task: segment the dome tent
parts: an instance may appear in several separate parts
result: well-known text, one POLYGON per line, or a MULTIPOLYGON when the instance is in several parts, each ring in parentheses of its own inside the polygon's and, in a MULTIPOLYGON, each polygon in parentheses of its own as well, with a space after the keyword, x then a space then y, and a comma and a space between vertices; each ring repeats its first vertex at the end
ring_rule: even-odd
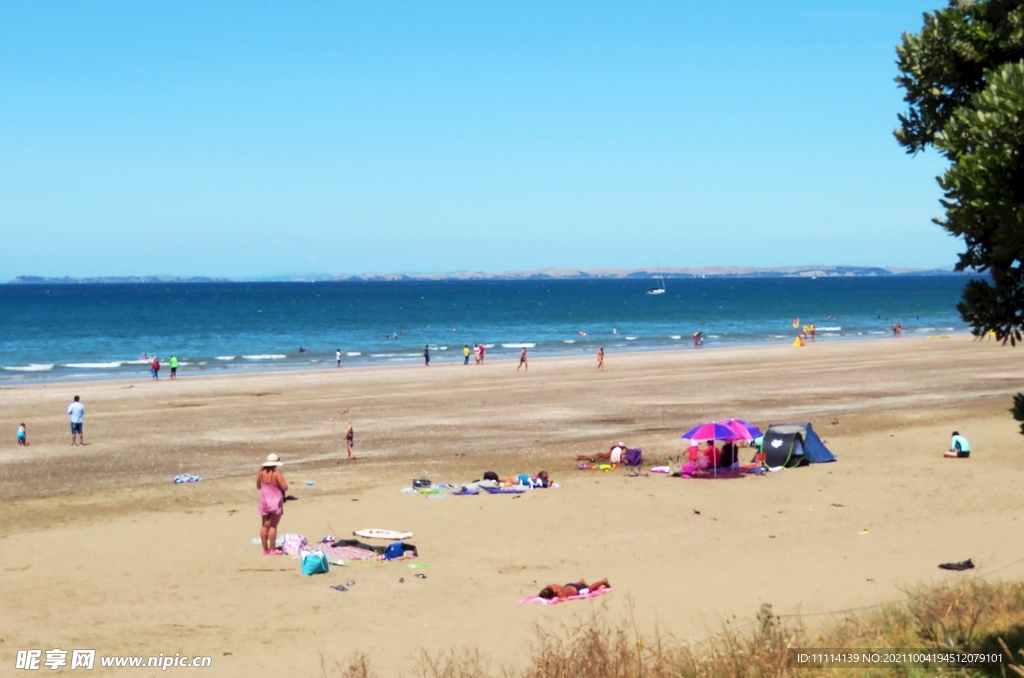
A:
POLYGON ((814 431, 810 423, 803 424, 779 424, 770 426, 765 433, 761 446, 761 451, 765 459, 764 463, 770 467, 796 467, 811 463, 821 463, 835 461, 836 457, 824 444, 814 431))

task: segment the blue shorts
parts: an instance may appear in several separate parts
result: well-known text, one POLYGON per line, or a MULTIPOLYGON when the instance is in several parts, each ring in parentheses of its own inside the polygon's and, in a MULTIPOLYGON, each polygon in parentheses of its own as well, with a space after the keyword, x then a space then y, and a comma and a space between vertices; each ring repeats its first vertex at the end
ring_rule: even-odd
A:
POLYGON ((72 422, 71 425, 71 435, 81 435, 83 432, 83 423, 81 422, 76 423, 72 422))

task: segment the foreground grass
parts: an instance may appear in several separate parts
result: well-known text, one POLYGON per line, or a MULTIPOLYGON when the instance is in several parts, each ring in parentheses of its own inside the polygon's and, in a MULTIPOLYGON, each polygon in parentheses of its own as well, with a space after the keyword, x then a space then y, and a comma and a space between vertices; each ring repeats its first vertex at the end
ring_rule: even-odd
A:
MULTIPOLYGON (((920 588, 907 592, 908 599, 833 620, 811 634, 799 618, 778 619, 767 607, 747 626, 698 641, 681 641, 666 635, 644 636, 628 624, 612 623, 600 614, 559 634, 541 633, 524 666, 493 668, 478 651, 452 650, 434 655, 424 651, 410 675, 417 678, 768 678, 786 676, 856 675, 906 677, 938 674, 1024 678, 1024 582, 989 583, 976 579, 941 588, 920 588), (923 666, 850 669, 789 669, 788 648, 871 648, 952 650, 1001 654, 1003 664, 984 668, 956 669, 923 666)), ((323 677, 376 678, 369 657, 358 652, 345 663, 322 664, 323 677)))

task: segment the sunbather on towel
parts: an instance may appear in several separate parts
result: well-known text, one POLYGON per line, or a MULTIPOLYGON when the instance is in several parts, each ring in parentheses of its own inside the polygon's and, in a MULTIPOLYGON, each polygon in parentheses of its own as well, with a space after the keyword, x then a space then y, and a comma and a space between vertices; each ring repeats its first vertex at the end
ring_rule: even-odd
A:
POLYGON ((547 599, 563 599, 587 593, 605 588, 611 588, 607 579, 602 579, 589 585, 583 580, 561 586, 554 584, 549 584, 538 593, 539 597, 547 599))
POLYGON ((540 471, 537 475, 532 477, 528 474, 519 474, 518 476, 509 478, 500 478, 499 480, 501 487, 506 487, 523 486, 531 488, 546 488, 551 486, 547 471, 540 471))
POLYGON ((610 463, 617 464, 621 463, 625 460, 625 456, 627 447, 625 443, 620 441, 618 444, 611 447, 608 452, 597 453, 588 455, 584 454, 575 456, 577 461, 593 461, 597 459, 608 459, 610 463))
POLYGON ((501 483, 497 473, 492 471, 488 471, 483 474, 483 478, 475 480, 473 482, 464 484, 460 487, 462 491, 478 491, 482 488, 496 488, 500 487, 501 483))

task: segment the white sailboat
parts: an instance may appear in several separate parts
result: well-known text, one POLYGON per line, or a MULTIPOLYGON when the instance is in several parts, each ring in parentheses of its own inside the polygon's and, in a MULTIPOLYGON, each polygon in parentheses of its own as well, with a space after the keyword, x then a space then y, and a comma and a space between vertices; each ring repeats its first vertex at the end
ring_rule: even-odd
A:
POLYGON ((663 276, 660 275, 660 269, 659 272, 655 277, 659 282, 659 284, 657 287, 653 287, 647 290, 647 295, 657 295, 664 294, 666 290, 663 276))

